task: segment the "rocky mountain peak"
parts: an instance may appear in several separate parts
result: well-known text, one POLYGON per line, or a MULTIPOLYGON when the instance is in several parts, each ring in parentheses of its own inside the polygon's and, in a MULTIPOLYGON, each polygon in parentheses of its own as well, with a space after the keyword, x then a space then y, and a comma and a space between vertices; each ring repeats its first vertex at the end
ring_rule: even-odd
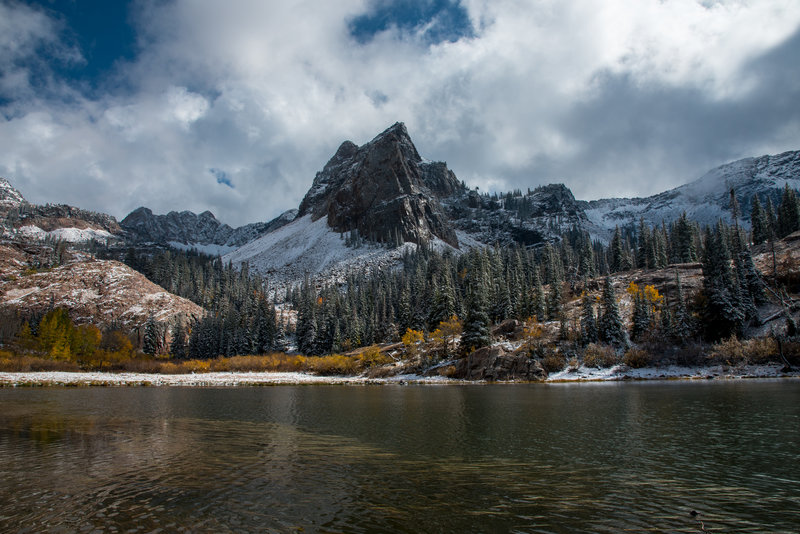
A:
POLYGON ((387 242, 399 241, 421 243, 436 237, 454 246, 458 246, 456 235, 438 200, 461 189, 462 185, 444 163, 423 162, 412 141, 404 124, 397 122, 360 148, 346 140, 318 174, 300 206, 299 215, 311 214, 315 221, 327 215, 328 225, 336 231, 345 232, 355 230, 368 239, 387 242))
POLYGON ((0 177, 0 209, 9 209, 17 207, 27 202, 26 201, 20 192, 12 186, 10 182, 7 179, 0 177))

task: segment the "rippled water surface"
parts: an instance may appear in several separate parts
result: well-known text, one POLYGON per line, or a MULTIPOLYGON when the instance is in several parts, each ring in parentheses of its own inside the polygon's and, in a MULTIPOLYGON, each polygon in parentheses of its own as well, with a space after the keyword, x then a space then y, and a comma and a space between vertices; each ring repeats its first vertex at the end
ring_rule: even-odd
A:
POLYGON ((289 386, 233 389, 171 388, 1 389, 0 399, 0 532, 182 531, 237 532, 617 532, 800 532, 800 381, 739 381, 727 382, 458 386, 289 386))

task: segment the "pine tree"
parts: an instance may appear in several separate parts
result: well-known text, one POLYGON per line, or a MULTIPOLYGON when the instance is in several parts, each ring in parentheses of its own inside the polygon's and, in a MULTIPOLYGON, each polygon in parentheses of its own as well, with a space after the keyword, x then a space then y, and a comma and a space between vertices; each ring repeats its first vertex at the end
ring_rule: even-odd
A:
POLYGON ((706 230, 706 245, 703 264, 703 285, 705 296, 705 307, 703 311, 703 323, 706 337, 711 340, 715 340, 728 337, 732 335, 741 335, 744 327, 745 314, 742 308, 738 279, 732 271, 730 264, 731 258, 725 241, 725 231, 719 223, 714 232, 709 229, 706 230))
POLYGON ((486 308, 485 299, 482 294, 482 290, 478 289, 473 289, 467 313, 466 319, 463 326, 463 331, 461 341, 461 348, 467 353, 490 344, 491 340, 489 329, 490 320, 486 308))
POLYGON ((620 315, 617 300, 615 296, 612 282, 610 277, 606 277, 602 295, 602 314, 598 323, 598 334, 600 340, 614 346, 621 347, 627 345, 627 340, 624 327, 620 315))
POLYGON ((183 323, 178 317, 173 328, 172 339, 170 346, 170 352, 173 358, 178 359, 185 359, 187 355, 186 335, 183 323))
POLYGON ((613 235, 610 247, 610 254, 611 258, 609 267, 611 272, 619 272, 623 270, 625 263, 621 233, 619 227, 617 226, 613 235))
POLYGON ((142 351, 146 354, 153 356, 161 353, 163 346, 162 339, 162 335, 160 327, 151 314, 146 323, 142 345, 142 351))
POLYGON ((762 243, 769 239, 769 226, 766 214, 761 204, 757 195, 754 195, 752 200, 751 215, 752 241, 754 245, 762 243))
POLYGON ((631 336, 633 340, 638 341, 642 339, 645 335, 651 331, 653 324, 653 317, 650 306, 640 290, 635 292, 634 297, 634 305, 632 321, 632 329, 631 336))
POLYGON ((582 303, 581 326, 581 338, 584 344, 594 343, 598 341, 598 335, 597 322, 594 308, 592 300, 593 299, 588 293, 583 296, 582 303))
POLYGON ((778 228, 778 236, 783 237, 791 233, 800 229, 800 205, 795 191, 789 187, 788 182, 785 186, 780 205, 778 208, 777 224, 778 228))

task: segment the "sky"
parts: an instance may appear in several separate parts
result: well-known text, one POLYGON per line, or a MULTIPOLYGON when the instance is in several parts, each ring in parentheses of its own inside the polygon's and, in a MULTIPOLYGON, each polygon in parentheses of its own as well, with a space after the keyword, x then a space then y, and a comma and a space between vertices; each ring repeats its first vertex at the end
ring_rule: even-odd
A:
POLYGON ((362 145, 395 122, 404 122, 422 157, 446 163, 468 186, 498 192, 564 182, 579 199, 650 195, 691 181, 717 165, 740 158, 800 149, 800 4, 795 0, 317 0, 278 1, 266 0, 0 0, 0 173, 34 203, 66 203, 122 217, 142 204, 161 214, 173 210, 209 211, 232 226, 270 219, 298 205, 316 175, 345 139, 362 145))

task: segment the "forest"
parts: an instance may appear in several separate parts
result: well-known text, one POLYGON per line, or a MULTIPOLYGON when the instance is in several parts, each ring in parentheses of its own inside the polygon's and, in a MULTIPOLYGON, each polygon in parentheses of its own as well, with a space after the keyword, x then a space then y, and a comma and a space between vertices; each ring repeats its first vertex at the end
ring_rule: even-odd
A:
MULTIPOLYGON (((349 274, 345 283, 316 285, 310 278, 286 291, 272 290, 265 279, 248 271, 247 266, 226 265, 221 259, 192 252, 169 250, 153 253, 127 249, 121 260, 167 290, 197 303, 209 312, 197 322, 178 321, 168 326, 149 319, 140 338, 129 337, 131 346, 121 342, 120 329, 70 327, 84 341, 58 342, 47 332, 54 313, 20 319, 15 337, 17 350, 40 354, 73 353, 105 351, 97 357, 128 351, 175 361, 198 360, 291 352, 307 356, 339 355, 374 345, 394 344, 408 356, 420 356, 427 365, 461 356, 492 343, 492 331, 510 320, 519 323, 526 350, 553 368, 589 358, 612 362, 628 354, 629 363, 652 364, 658 351, 675 355, 683 363, 699 364, 716 347, 742 351, 746 338, 760 326, 759 308, 769 303, 783 309, 786 337, 773 332, 767 347, 759 349, 765 358, 784 362, 797 330, 787 305, 790 280, 779 277, 777 270, 765 278, 754 266, 752 251, 800 229, 800 207, 796 193, 787 187, 776 209, 770 199, 751 199, 751 230, 744 231, 734 192, 730 191, 734 224, 721 222, 703 229, 684 214, 672 223, 651 227, 642 221, 636 226, 616 229, 608 245, 591 239, 588 233, 573 227, 558 240, 539 247, 501 246, 475 248, 459 254, 422 246, 404 255, 400 269, 349 274), (659 286, 629 281, 619 288, 621 273, 655 271, 698 262, 702 270, 702 287, 693 293, 685 292, 678 269, 670 281, 659 286), (624 297, 633 307, 627 315, 620 312, 620 302, 624 297)), ((119 251, 97 250, 97 256, 113 257, 119 251)))

